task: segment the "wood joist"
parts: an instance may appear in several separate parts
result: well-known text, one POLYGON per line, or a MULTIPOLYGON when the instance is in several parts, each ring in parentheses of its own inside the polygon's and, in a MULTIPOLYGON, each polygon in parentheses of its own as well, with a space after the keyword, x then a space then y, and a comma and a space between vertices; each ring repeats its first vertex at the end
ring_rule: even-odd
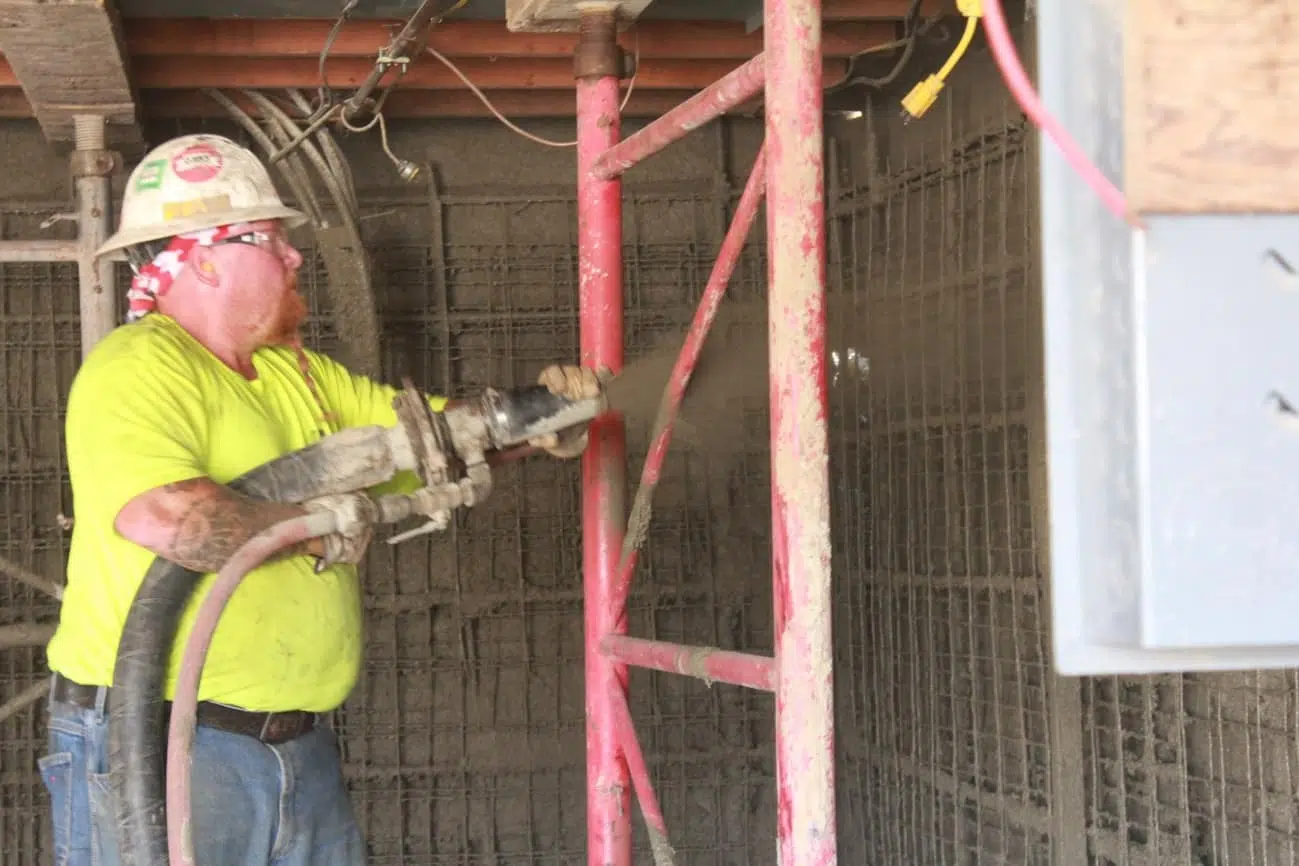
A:
POLYGON ((6 86, 21 87, 31 115, 36 117, 48 141, 69 142, 73 140, 76 114, 100 115, 106 118, 106 137, 111 146, 130 146, 142 141, 135 96, 127 66, 121 25, 112 3, 107 0, 63 0, 57 4, 35 0, 0 0, 0 49, 5 57, 6 86))
MULTIPOLYGON (((118 105, 110 119, 121 124, 135 119, 137 102, 145 116, 163 118, 222 116, 220 108, 201 92, 205 87, 224 90, 297 88, 313 94, 320 83, 318 59, 334 21, 315 19, 187 19, 141 18, 114 25, 115 51, 89 49, 86 35, 74 51, 63 45, 63 37, 49 32, 16 38, 12 29, 0 32, 0 117, 37 116, 52 139, 69 135, 71 116, 63 106, 118 105), (105 69, 110 56, 128 60, 105 69), (27 47, 43 39, 43 52, 27 47)), ((575 33, 511 33, 503 20, 448 20, 430 31, 427 44, 445 55, 509 117, 573 116, 575 33)), ((750 32, 742 21, 639 21, 619 37, 628 54, 639 54, 639 68, 627 115, 640 118, 660 114, 763 50, 762 32, 750 32)), ((842 80, 852 56, 897 40, 897 16, 904 14, 912 0, 826 0, 823 33, 826 85, 842 80)), ((487 110, 454 73, 433 57, 420 53, 400 78, 394 70, 384 82, 397 82, 384 112, 392 117, 460 117, 489 115, 487 110)), ((354 87, 367 76, 375 56, 401 22, 354 19, 338 32, 325 67, 329 84, 338 91, 354 87)), ((30 0, 0 0, 0 11, 8 21, 18 9, 34 23, 42 10, 97 8, 111 21, 111 8, 78 0, 49 5, 30 0)), ((951 11, 952 0, 925 0, 922 10, 928 15, 951 11)))
MULTIPOLYGON (((514 32, 538 32, 576 31, 579 14, 578 7, 583 0, 506 0, 505 14, 507 27, 514 32)), ((858 20, 883 20, 904 18, 912 0, 823 0, 822 16, 824 21, 858 20)), ((620 17, 634 21, 650 4, 651 0, 619 0, 620 17)), ((922 0, 922 14, 929 14, 951 3, 946 0, 922 0)), ((761 3, 756 1, 757 17, 760 18, 761 3)))
POLYGON ((1299 211, 1299 190, 1289 182, 1299 164, 1299 138, 1295 137, 1299 83, 1288 74, 1299 53, 1294 37, 1299 33, 1294 4, 1249 0, 1237 3, 1218 3, 1207 0, 1168 0, 1158 3, 1130 0, 1125 4, 1124 185, 1129 206, 1135 214, 1288 213, 1299 211))

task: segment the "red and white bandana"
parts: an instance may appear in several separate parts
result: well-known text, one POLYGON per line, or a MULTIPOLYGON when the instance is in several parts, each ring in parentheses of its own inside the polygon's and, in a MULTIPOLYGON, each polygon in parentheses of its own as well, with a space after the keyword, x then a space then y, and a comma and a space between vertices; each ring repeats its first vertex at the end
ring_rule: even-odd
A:
POLYGON ((127 322, 133 322, 154 311, 156 307, 156 297, 165 292, 182 271, 194 247, 210 247, 221 241, 254 231, 251 223, 232 223, 185 234, 174 236, 165 249, 148 264, 141 267, 132 280, 127 296, 128 300, 127 322))
MULTIPOLYGON (((165 248, 148 264, 141 267, 132 280, 128 293, 128 322, 133 322, 155 311, 157 296, 165 291, 183 270, 193 249, 197 247, 210 247, 230 238, 259 231, 250 223, 242 222, 223 225, 173 237, 165 248)), ((300 340, 295 338, 289 345, 296 355, 300 371, 322 414, 322 421, 327 425, 337 419, 326 405, 309 368, 308 359, 300 340)), ((329 431, 322 426, 321 432, 324 436, 329 431)))

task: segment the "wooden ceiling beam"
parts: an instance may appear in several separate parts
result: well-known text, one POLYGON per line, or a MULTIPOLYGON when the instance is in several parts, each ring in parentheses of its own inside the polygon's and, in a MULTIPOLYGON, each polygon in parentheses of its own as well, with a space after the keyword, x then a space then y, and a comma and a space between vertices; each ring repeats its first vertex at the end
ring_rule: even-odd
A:
MULTIPOLYGON (((314 90, 319 84, 318 56, 334 21, 314 19, 132 19, 120 24, 111 4, 93 0, 0 0, 0 89, 0 117, 36 117, 52 140, 71 140, 75 112, 108 113, 114 143, 142 142, 138 115, 162 118, 223 117, 222 109, 198 91, 201 87, 314 90), (111 38, 111 49, 94 47, 111 38)), ((509 117, 573 117, 573 33, 511 33, 501 20, 451 20, 431 30, 428 43, 445 54, 509 117)), ((742 21, 644 21, 622 34, 620 41, 628 51, 640 50, 641 65, 627 116, 656 117, 762 50, 762 32, 746 33, 742 21)), ((825 84, 837 83, 846 72, 846 58, 896 39, 896 18, 906 12, 912 0, 824 0, 825 84)), ((450 70, 428 55, 418 57, 386 105, 391 117, 481 117, 490 113, 450 70)), ((343 26, 332 47, 326 71, 331 85, 341 91, 356 86, 370 71, 374 55, 400 21, 359 20, 343 26)), ((923 0, 924 15, 954 10, 954 0, 923 0)))
MULTIPOLYGON (((255 58, 237 63, 222 57, 158 57, 137 59, 133 64, 134 78, 139 89, 168 90, 192 90, 204 88, 315 89, 320 83, 317 62, 306 58, 255 58)), ((574 90, 573 65, 570 59, 491 60, 469 59, 456 63, 467 77, 483 90, 574 90)), ((737 63, 727 60, 690 60, 642 61, 635 86, 649 90, 697 91, 709 85, 734 69, 737 63)), ((423 62, 413 65, 397 85, 398 90, 465 90, 463 82, 434 58, 424 58, 423 62)), ((360 58, 336 60, 326 65, 330 86, 341 89, 356 87, 370 71, 371 62, 360 58)), ((848 62, 841 60, 826 60, 823 65, 826 86, 837 82, 844 76, 848 62)), ((6 61, 0 61, 0 88, 21 86, 20 77, 6 61)), ((385 85, 397 75, 393 72, 383 81, 385 85)))
MULTIPOLYGON (((475 95, 467 91, 423 91, 408 90, 394 92, 385 104, 384 115, 390 118, 415 119, 486 118, 493 115, 475 95)), ((575 98, 572 91, 550 90, 500 90, 487 93, 496 109, 512 120, 532 118, 550 118, 571 119, 575 114, 575 98)), ((228 116, 218 104, 203 93, 183 90, 145 90, 140 93, 145 118, 164 120, 224 118, 228 116)), ((646 90, 638 87, 633 93, 623 116, 631 118, 657 117, 682 102, 688 95, 680 91, 646 90)), ((0 89, 0 118, 31 118, 32 109, 19 88, 0 89)), ((260 110, 236 91, 227 91, 227 95, 253 117, 260 117, 260 110)), ((755 102, 736 110, 741 113, 757 109, 755 102)))
MULTIPOLYGON (((505 0, 505 19, 508 29, 517 32, 533 32, 576 31, 579 24, 581 0, 505 0)), ((652 0, 617 0, 618 16, 625 20, 636 20, 652 0)))
POLYGON ((0 0, 0 51, 4 53, 6 79, 21 88, 48 141, 65 143, 74 140, 75 115, 103 115, 107 121, 106 136, 112 146, 134 146, 143 140, 138 120, 137 105, 115 5, 109 0, 63 0, 53 4, 38 0, 0 0))
MULTIPOLYGON (((912 0, 822 0, 822 19, 826 22, 892 19, 903 19, 909 10, 912 0)), ((922 17, 931 17, 937 15, 957 14, 955 0, 922 0, 920 12, 922 17)))
MULTIPOLYGON (((291 57, 318 59, 334 21, 313 19, 230 19, 133 19, 125 22, 125 42, 132 58, 175 56, 210 56, 248 58, 291 57)), ((629 53, 639 49, 642 59, 726 59, 742 62, 763 50, 762 33, 746 33, 743 22, 727 21, 688 22, 645 20, 621 36, 620 42, 629 53)), ((500 20, 451 20, 431 30, 427 44, 456 61, 462 58, 573 58, 576 45, 575 33, 511 33, 500 20)), ((830 58, 846 57, 896 38, 895 25, 884 21, 842 21, 827 24, 823 31, 823 53, 830 58)), ((401 22, 392 21, 354 20, 343 26, 330 49, 330 58, 373 58, 401 22)))

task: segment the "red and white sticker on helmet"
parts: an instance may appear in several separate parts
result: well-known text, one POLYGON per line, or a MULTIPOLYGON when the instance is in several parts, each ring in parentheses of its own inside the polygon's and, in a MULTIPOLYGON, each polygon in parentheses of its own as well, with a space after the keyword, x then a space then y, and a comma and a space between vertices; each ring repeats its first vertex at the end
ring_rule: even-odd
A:
POLYGON ((210 180, 219 175, 223 168, 224 162, 220 152, 210 145, 201 143, 188 147, 172 157, 171 168, 174 174, 182 180, 191 183, 197 183, 210 180))

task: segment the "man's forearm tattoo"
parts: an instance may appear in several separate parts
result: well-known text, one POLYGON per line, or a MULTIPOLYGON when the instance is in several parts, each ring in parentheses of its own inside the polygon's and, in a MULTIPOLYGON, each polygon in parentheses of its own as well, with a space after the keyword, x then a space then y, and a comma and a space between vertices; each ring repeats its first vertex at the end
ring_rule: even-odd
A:
MULTIPOLYGON (((208 479, 195 479, 168 486, 167 494, 187 498, 187 505, 182 507, 164 557, 188 569, 205 573, 218 571, 240 547, 260 532, 278 522, 304 513, 304 509, 297 505, 253 500, 208 479)), ((306 552, 306 544, 300 544, 281 552, 277 558, 306 552)))

